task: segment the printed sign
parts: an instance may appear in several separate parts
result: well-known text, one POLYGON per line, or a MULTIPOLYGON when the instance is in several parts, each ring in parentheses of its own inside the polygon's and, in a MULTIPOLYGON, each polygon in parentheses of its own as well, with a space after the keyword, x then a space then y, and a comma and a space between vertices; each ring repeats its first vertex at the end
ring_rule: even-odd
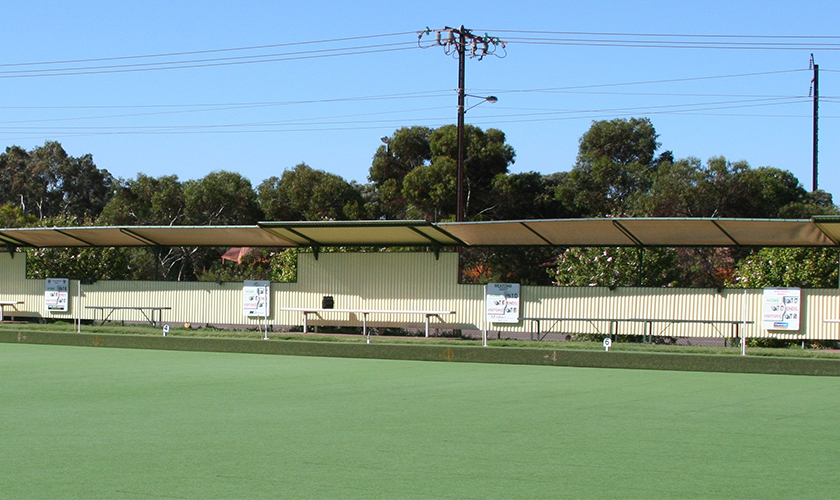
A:
POLYGON ((244 315, 252 317, 261 317, 270 315, 270 281, 258 281, 250 280, 244 281, 243 294, 243 309, 244 315))
POLYGON ((798 288, 764 288, 763 295, 762 321, 764 330, 787 330, 796 331, 800 329, 801 296, 801 290, 798 288))
POLYGON ((69 288, 69 279, 65 279, 47 278, 45 286, 45 306, 47 311, 54 312, 64 312, 68 311, 69 288))
POLYGON ((498 283, 490 283, 486 285, 486 295, 485 300, 487 317, 489 322, 494 323, 516 323, 520 322, 520 284, 498 283))

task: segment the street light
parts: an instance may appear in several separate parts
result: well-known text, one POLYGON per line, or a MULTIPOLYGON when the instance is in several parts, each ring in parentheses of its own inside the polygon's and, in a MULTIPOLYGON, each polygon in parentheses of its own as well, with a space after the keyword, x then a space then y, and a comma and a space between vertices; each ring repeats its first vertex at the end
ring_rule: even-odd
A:
POLYGON ((487 97, 465 94, 466 97, 470 97, 482 99, 480 102, 465 109, 464 112, 468 111, 484 103, 485 102, 494 103, 498 102, 498 98, 495 96, 485 96, 487 97))

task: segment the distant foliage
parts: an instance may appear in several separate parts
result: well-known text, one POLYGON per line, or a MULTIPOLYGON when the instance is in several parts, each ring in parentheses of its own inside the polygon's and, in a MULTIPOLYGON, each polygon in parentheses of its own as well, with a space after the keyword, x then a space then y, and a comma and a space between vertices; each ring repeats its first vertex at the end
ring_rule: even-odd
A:
POLYGON ((665 287, 678 286, 682 281, 682 272, 678 265, 678 254, 676 250, 658 248, 639 250, 632 248, 622 248, 604 247, 602 248, 571 248, 559 254, 555 268, 549 270, 549 274, 553 279, 553 284, 560 286, 646 286, 665 287))
POLYGON ((739 262, 733 277, 728 285, 734 287, 752 288, 775 287, 831 288, 838 288, 838 257, 840 257, 840 250, 833 248, 764 248, 746 257, 739 262))
POLYGON ((287 249, 273 248, 255 248, 242 258, 242 263, 218 260, 213 266, 198 277, 198 281, 233 281, 256 280, 268 280, 274 282, 297 282, 297 264, 298 250, 294 248, 287 249))
POLYGON ((19 207, 12 203, 7 203, 0 205, 0 227, 11 228, 23 227, 35 225, 38 220, 34 215, 26 215, 19 207))
POLYGON ((130 252, 125 248, 104 247, 106 248, 62 248, 26 249, 27 259, 27 277, 31 279, 60 278, 66 278, 76 280, 92 279, 97 280, 122 280, 134 278, 134 271, 130 252))

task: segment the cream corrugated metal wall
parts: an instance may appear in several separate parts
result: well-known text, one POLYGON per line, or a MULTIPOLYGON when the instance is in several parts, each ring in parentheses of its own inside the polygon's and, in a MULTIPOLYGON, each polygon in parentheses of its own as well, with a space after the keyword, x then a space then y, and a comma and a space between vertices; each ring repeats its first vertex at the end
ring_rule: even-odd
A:
MULTIPOLYGON (((650 319, 744 321, 745 317, 744 307, 746 303, 746 321, 754 321, 760 312, 761 290, 748 290, 745 298, 744 290, 726 289, 719 293, 714 289, 656 288, 617 288, 613 291, 605 287, 523 287, 523 318, 571 318, 650 319)), ((734 328, 730 325, 683 324, 653 323, 653 334, 667 336, 718 337, 723 336, 730 337, 734 328)), ((542 330, 563 333, 605 333, 610 330, 607 320, 589 322, 582 321, 542 322, 542 330)), ((641 335, 646 333, 644 323, 619 322, 617 326, 619 334, 641 335)), ((750 325, 746 325, 747 335, 755 335, 756 330, 750 325)))
MULTIPOLYGON (((312 254, 300 254, 298 266, 298 283, 272 283, 270 325, 302 325, 302 314, 279 308, 319 308, 324 296, 333 296, 336 309, 417 310, 451 310, 457 313, 433 319, 431 327, 474 329, 484 329, 483 286, 457 284, 457 253, 441 253, 438 261, 432 253, 321 253, 317 261, 312 254)), ((642 318, 693 319, 755 322, 743 327, 747 336, 798 339, 840 339, 840 324, 824 323, 825 318, 840 318, 840 290, 802 289, 802 319, 800 331, 791 333, 767 332, 761 326, 762 289, 723 289, 645 288, 565 287, 522 286, 522 316, 548 318, 642 318)), ((259 324, 262 318, 247 318, 242 312, 242 283, 119 281, 102 281, 82 286, 81 305, 78 298, 78 282, 71 281, 70 309, 66 314, 44 311, 44 280, 25 280, 25 254, 0 254, 0 300, 21 300, 26 303, 20 307, 27 315, 71 319, 77 317, 80 307, 82 319, 93 319, 94 313, 86 306, 167 306, 173 309, 162 313, 164 322, 204 324, 259 324)), ((655 323, 653 335, 705 337, 731 337, 732 326, 726 325, 655 323)), ((541 330, 568 334, 606 332, 610 326, 604 321, 592 322, 574 321, 552 322, 542 321, 541 330)), ((423 315, 379 315, 368 316, 369 326, 421 326, 423 315)), ((344 313, 325 313, 321 319, 310 316, 310 325, 361 326, 362 316, 344 313)), ((535 325, 530 320, 514 325, 488 325, 491 331, 532 332, 535 325)), ((144 321, 143 315, 135 311, 115 311, 111 320, 144 321)), ((643 323, 619 323, 619 334, 644 334, 643 323)))
POLYGON ((25 280, 26 263, 25 254, 18 253, 13 256, 8 253, 0 253, 0 300, 19 301, 25 302, 21 309, 29 310, 33 307, 28 303, 32 300, 37 299, 40 295, 40 306, 38 310, 44 310, 44 280, 25 280))
MULTIPOLYGON (((442 317, 443 321, 450 322, 460 318, 463 307, 457 299, 460 287, 457 283, 457 254, 443 253, 438 261, 432 253, 322 253, 316 261, 313 254, 300 254, 298 265, 298 280, 288 292, 278 294, 273 286, 272 309, 280 324, 301 325, 301 313, 278 311, 278 307, 295 308, 320 308, 324 296, 333 296, 335 309, 418 310, 453 310, 459 313, 442 317)), ((380 326, 404 326, 407 322, 416 325, 423 323, 423 315, 389 315, 379 314, 368 316, 369 324, 380 326)), ((351 317, 346 313, 326 313, 322 322, 310 315, 310 324, 353 325, 361 325, 361 315, 351 317)), ((433 325, 440 326, 440 320, 434 320, 433 325)))

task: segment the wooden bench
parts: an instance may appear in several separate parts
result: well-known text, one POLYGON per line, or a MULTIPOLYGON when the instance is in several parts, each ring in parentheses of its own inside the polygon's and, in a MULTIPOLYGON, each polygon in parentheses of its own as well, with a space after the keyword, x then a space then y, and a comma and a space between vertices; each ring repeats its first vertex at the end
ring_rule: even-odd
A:
POLYGON ((303 330, 305 334, 308 329, 308 315, 313 314, 320 316, 324 313, 338 313, 361 314, 363 317, 363 335, 367 337, 367 342, 370 343, 370 337, 367 331, 367 319, 368 315, 375 314, 418 315, 424 315, 425 319, 425 336, 429 338, 430 318, 435 317, 439 318, 443 315, 455 314, 455 311, 437 311, 415 310, 387 310, 365 309, 335 309, 313 308, 278 308, 282 311, 300 312, 303 316, 303 330))
POLYGON ((595 323, 598 322, 607 322, 609 325, 607 335, 612 336, 618 334, 618 323, 644 323, 645 332, 643 335, 646 339, 654 337, 653 324, 665 324, 664 328, 657 332, 657 336, 662 335, 667 328, 674 324, 708 324, 713 326, 721 335, 725 337, 718 327, 720 325, 729 325, 735 338, 740 338, 740 325, 754 324, 754 321, 725 320, 697 319, 671 319, 649 318, 559 318, 523 318, 523 320, 531 321, 536 323, 538 341, 545 337, 540 337, 542 321, 569 322, 588 322, 600 333, 595 323))
POLYGON ((17 305, 21 305, 25 303, 22 301, 0 301, 0 322, 4 321, 5 313, 5 309, 7 306, 12 307, 16 311, 18 311, 17 305))
MULTIPOLYGON (((140 312, 152 326, 156 326, 155 317, 155 311, 158 311, 158 322, 162 322, 162 310, 171 310, 171 307, 149 306, 86 306, 86 309, 98 310, 101 311, 102 319, 100 325, 103 325, 116 310, 135 310, 140 312), (150 311, 147 315, 146 311, 150 311)), ((93 325, 96 325, 96 314, 94 313, 93 325)))

